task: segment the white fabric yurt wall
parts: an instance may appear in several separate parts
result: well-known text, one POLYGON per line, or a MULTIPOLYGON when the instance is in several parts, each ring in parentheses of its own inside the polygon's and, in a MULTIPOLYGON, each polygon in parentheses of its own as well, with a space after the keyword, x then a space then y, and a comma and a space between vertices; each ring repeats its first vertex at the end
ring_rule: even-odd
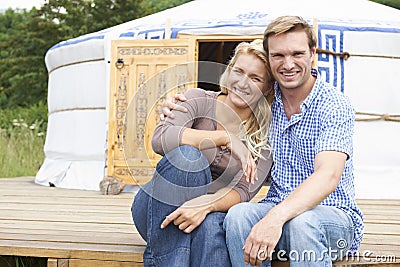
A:
MULTIPOLYGON (((300 15, 312 23, 314 19, 318 19, 319 48, 337 52, 348 52, 350 56, 348 60, 330 55, 319 54, 319 71, 323 76, 350 97, 357 111, 381 114, 400 114, 400 92, 398 84, 395 79, 400 76, 400 11, 392 8, 364 0, 338 0, 334 2, 326 0, 289 0, 275 1, 253 0, 198 0, 110 28, 62 42, 49 49, 45 59, 49 74, 48 102, 49 114, 48 130, 44 149, 46 158, 36 177, 36 183, 44 185, 54 184, 59 187, 96 190, 105 173, 107 150, 107 138, 110 44, 113 39, 152 39, 165 38, 165 22, 169 21, 171 28, 171 38, 175 38, 179 32, 197 35, 211 34, 244 35, 262 34, 267 24, 279 15, 300 15)), ((396 189, 400 184, 397 179, 400 175, 400 143, 398 139, 400 132, 400 123, 396 122, 379 120, 356 122, 354 141, 355 148, 356 195, 361 198, 400 198, 400 192, 396 189)))

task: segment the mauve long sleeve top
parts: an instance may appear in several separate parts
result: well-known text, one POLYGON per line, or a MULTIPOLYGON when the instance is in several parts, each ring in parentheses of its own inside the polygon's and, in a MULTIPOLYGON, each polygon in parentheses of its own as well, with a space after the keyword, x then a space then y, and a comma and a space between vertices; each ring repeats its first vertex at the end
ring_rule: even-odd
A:
MULTIPOLYGON (((217 96, 222 92, 214 92, 196 88, 188 90, 185 94, 187 101, 180 104, 187 108, 188 112, 172 111, 175 116, 173 119, 169 118, 158 123, 153 134, 151 143, 154 151, 162 156, 181 145, 182 133, 185 128, 189 128, 210 131, 217 130, 216 109, 217 96)), ((242 202, 251 200, 257 193, 261 187, 266 182, 272 163, 272 158, 268 150, 263 150, 262 154, 265 159, 260 158, 257 162, 257 174, 258 180, 253 184, 246 182, 242 171, 240 162, 233 157, 229 150, 219 147, 201 150, 210 163, 210 169, 213 181, 209 189, 210 194, 224 187, 231 187, 239 193, 242 202)))

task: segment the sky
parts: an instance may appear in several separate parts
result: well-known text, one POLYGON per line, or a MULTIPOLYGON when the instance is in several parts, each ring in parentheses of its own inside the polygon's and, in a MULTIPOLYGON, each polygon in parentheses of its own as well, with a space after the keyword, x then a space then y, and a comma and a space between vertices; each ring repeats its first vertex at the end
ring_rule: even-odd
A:
POLYGON ((0 0, 0 10, 10 8, 17 9, 15 8, 20 8, 20 9, 24 8, 28 10, 29 10, 34 6, 38 8, 43 4, 44 4, 45 0, 0 0))

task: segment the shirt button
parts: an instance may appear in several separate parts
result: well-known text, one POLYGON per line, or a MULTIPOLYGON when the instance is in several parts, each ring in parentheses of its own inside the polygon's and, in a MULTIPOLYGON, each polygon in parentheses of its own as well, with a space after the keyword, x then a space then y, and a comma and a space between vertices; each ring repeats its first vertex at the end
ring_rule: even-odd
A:
POLYGON ((288 134, 286 133, 285 132, 284 137, 288 137, 288 134))

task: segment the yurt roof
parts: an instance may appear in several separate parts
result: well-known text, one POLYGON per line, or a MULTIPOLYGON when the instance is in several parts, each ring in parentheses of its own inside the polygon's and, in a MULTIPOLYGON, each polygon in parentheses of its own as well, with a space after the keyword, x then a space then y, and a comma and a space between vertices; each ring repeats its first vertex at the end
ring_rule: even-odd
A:
POLYGON ((356 30, 362 30, 379 27, 394 31, 399 31, 400 25, 400 11, 396 9, 366 0, 338 0, 334 1, 326 0, 283 0, 279 1, 253 0, 197 0, 134 20, 116 26, 61 42, 50 48, 46 56, 46 62, 49 71, 60 65, 48 59, 54 54, 60 63, 60 58, 66 58, 64 64, 72 63, 76 60, 67 55, 63 55, 63 50, 68 47, 79 46, 90 46, 86 53, 86 58, 91 54, 98 59, 99 53, 104 55, 104 41, 112 39, 147 39, 160 38, 160 34, 164 34, 166 23, 171 29, 171 38, 175 38, 178 33, 184 33, 198 35, 209 35, 213 34, 226 35, 247 35, 262 34, 267 24, 273 19, 280 15, 299 15, 310 21, 315 19, 327 25, 350 25, 356 30))

